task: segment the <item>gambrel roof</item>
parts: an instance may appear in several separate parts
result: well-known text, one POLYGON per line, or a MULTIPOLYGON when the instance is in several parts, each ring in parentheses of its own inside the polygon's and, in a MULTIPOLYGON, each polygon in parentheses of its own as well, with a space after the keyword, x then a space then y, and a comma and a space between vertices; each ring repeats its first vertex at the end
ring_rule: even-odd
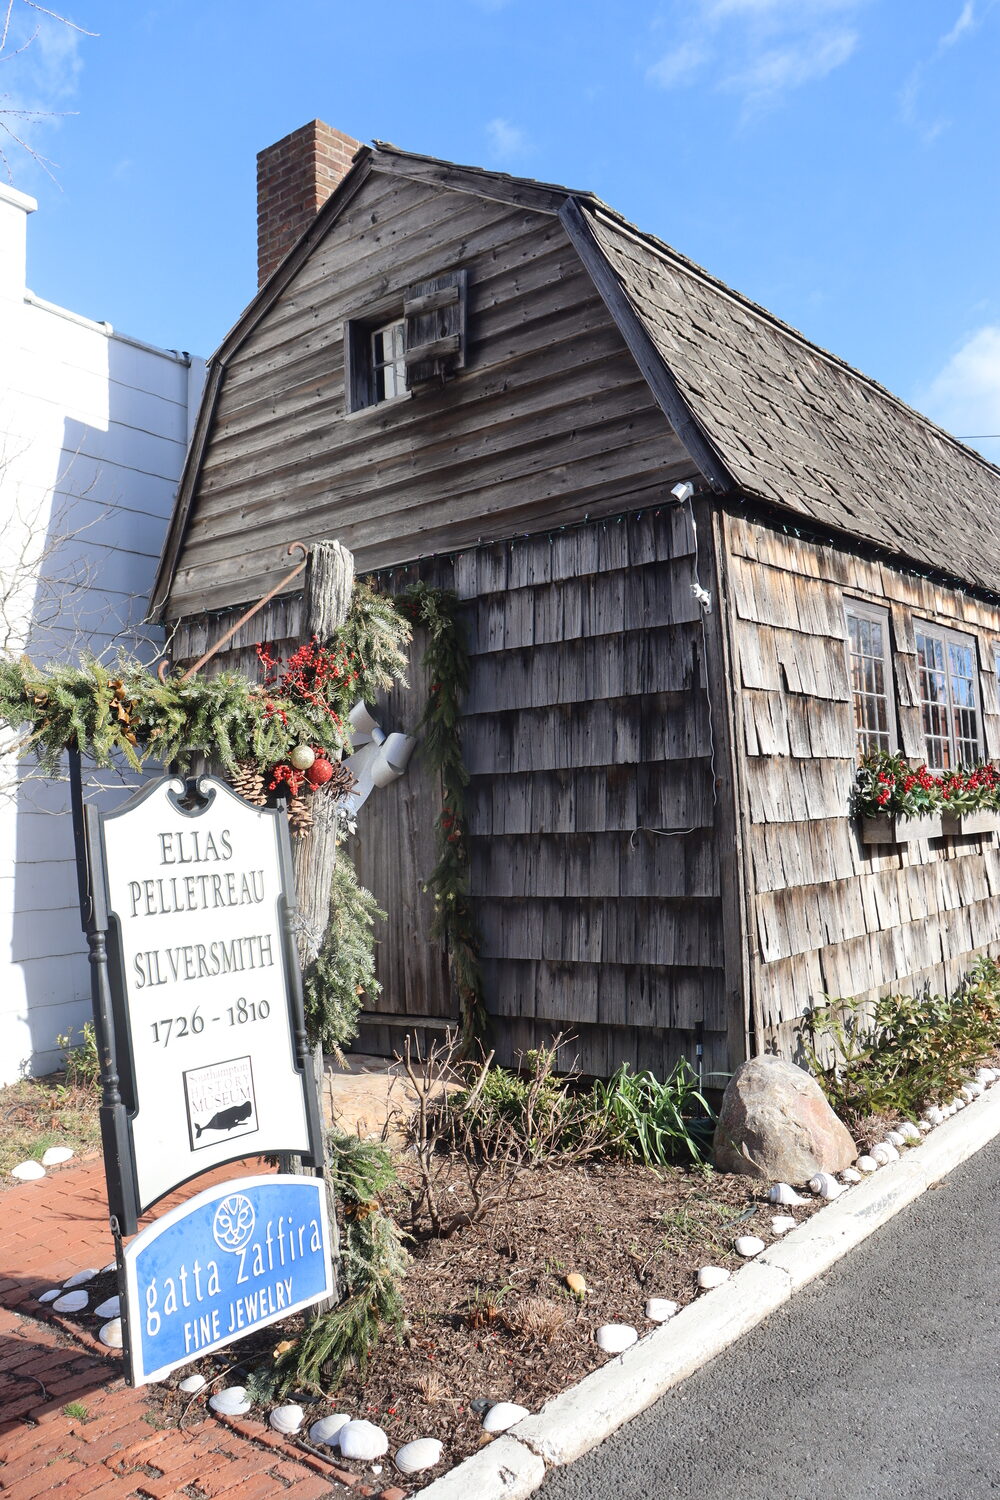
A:
POLYGON ((211 434, 213 405, 227 362, 266 314, 373 170, 559 217, 655 397, 709 488, 720 495, 757 500, 818 530, 873 545, 893 557, 992 594, 1000 594, 1000 470, 879 385, 655 238, 636 229, 592 194, 427 158, 381 143, 360 150, 349 173, 243 315, 210 363, 206 396, 153 593, 156 610, 163 613, 186 535, 202 452, 211 434))

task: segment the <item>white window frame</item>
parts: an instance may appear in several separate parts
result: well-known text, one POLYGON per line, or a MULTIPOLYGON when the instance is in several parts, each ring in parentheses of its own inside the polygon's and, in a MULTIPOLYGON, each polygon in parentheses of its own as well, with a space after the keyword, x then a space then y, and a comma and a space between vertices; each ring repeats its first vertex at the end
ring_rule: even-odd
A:
POLYGON ((953 770, 983 760, 982 694, 979 679, 979 661, 976 636, 919 618, 913 617, 914 640, 917 650, 918 697, 921 712, 927 765, 933 770, 953 770), (953 652, 969 652, 970 672, 968 677, 956 672, 953 652), (972 705, 955 701, 958 682, 969 682, 971 690, 972 705), (973 733, 958 734, 957 715, 973 714, 973 733), (938 648, 933 663, 921 661, 921 639, 938 648), (943 691, 939 687, 931 697, 927 691, 933 677, 943 677, 943 691), (945 728, 934 733, 934 720, 940 725, 943 711, 945 728))
POLYGON ((891 622, 888 609, 849 597, 843 601, 847 628, 846 645, 849 682, 851 691, 858 753, 862 755, 882 750, 893 753, 898 749, 899 743, 892 658, 891 622), (859 639, 865 634, 865 626, 879 628, 882 652, 857 650, 856 645, 872 645, 871 630, 867 630, 868 640, 859 639), (871 721, 871 709, 884 702, 884 725, 871 721), (859 641, 855 641, 853 623, 857 621, 859 641), (877 668, 880 663, 882 686, 878 687, 877 668))

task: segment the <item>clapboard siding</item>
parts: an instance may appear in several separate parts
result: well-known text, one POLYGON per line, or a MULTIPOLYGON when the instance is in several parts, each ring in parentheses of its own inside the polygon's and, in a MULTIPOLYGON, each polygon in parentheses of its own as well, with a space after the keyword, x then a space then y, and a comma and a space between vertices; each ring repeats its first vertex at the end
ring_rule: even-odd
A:
POLYGON ((726 525, 732 606, 727 626, 739 687, 737 754, 743 791, 753 998, 758 1046, 774 1046, 794 1056, 797 1018, 825 994, 870 997, 896 989, 954 987, 979 953, 1000 949, 1000 849, 991 837, 924 840, 893 846, 863 846, 848 812, 856 758, 847 657, 846 599, 854 598, 890 609, 897 708, 902 750, 919 761, 925 757, 913 625, 916 616, 972 635, 978 646, 985 746, 989 754, 1000 741, 1000 718, 993 652, 1000 638, 1000 612, 985 602, 832 546, 823 546, 732 515, 726 525))
POLYGON ((663 495, 672 479, 691 473, 692 465, 653 399, 558 220, 550 214, 447 191, 375 170, 233 357, 222 378, 209 441, 202 456, 190 519, 167 609, 176 618, 261 595, 281 577, 285 544, 336 536, 355 553, 359 570, 378 569, 480 540, 618 511, 626 498, 638 506, 663 495), (348 415, 344 413, 344 322, 416 281, 461 266, 469 274, 469 341, 465 369, 441 387, 348 415))

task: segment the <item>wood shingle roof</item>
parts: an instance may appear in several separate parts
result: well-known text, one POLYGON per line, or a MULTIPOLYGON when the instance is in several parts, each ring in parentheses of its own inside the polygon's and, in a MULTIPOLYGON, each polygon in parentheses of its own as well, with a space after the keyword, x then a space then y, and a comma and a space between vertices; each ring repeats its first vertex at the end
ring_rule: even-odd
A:
POLYGON ((596 243, 668 367, 681 394, 737 487, 747 494, 991 592, 1000 592, 1000 471, 885 389, 649 236, 639 234, 606 208, 582 205, 596 243))

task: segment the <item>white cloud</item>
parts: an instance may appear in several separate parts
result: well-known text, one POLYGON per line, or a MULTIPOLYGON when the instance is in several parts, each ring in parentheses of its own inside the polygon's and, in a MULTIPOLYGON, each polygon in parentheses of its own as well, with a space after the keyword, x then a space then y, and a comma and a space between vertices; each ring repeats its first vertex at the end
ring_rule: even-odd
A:
POLYGON ((664 88, 687 85, 693 82, 697 73, 709 55, 703 46, 695 42, 687 42, 679 45, 668 52, 655 63, 648 68, 646 75, 648 79, 664 88))
POLYGON ((857 32, 842 31, 758 54, 747 68, 723 79, 723 87, 740 92, 749 104, 759 103, 825 76, 847 61, 857 47, 857 32))
POLYGON ((1000 325, 992 324, 983 327, 969 337, 949 359, 937 375, 918 395, 917 404, 939 424, 958 436, 975 439, 969 445, 997 451, 997 443, 979 442, 979 438, 1000 434, 1000 325))
POLYGON ((504 118, 498 117, 489 121, 486 126, 486 131, 494 158, 504 162, 524 156, 530 150, 528 136, 522 129, 504 118))
POLYGON ((749 109, 777 101, 786 93, 822 78, 847 62, 858 46, 858 31, 835 21, 865 6, 871 0, 691 0, 673 46, 645 71, 648 82, 667 89, 688 84, 710 63, 716 88, 740 95, 749 109))
POLYGON ((949 47, 959 40, 962 35, 973 27, 975 23, 975 0, 966 0, 959 16, 950 31, 941 38, 939 46, 944 47, 949 47))

